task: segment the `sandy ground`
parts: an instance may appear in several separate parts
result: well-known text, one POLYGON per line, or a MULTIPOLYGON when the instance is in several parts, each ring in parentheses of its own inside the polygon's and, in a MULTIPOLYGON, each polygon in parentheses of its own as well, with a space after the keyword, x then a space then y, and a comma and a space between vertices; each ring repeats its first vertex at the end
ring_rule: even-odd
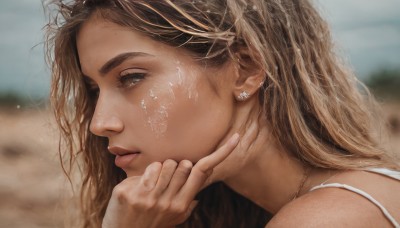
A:
MULTIPOLYGON (((58 134, 50 112, 42 109, 32 110, 33 109, 26 110, 15 107, 7 110, 0 109, 0 228, 7 228, 11 227, 15 228, 58 227, 62 227, 65 214, 64 200, 70 196, 70 187, 66 181, 59 164, 57 152, 57 148, 58 134)), ((397 124, 398 129, 394 132, 389 144, 396 153, 400 154, 400 104, 385 105, 386 116, 382 118, 391 118, 394 126, 397 124)))
POLYGON ((0 111, 0 221, 0 227, 4 228, 9 227, 61 227, 62 223, 62 208, 61 204, 64 191, 63 191, 65 179, 58 163, 57 148, 58 135, 50 114, 48 111, 40 110, 24 110, 16 108, 12 110, 4 110, 0 111))

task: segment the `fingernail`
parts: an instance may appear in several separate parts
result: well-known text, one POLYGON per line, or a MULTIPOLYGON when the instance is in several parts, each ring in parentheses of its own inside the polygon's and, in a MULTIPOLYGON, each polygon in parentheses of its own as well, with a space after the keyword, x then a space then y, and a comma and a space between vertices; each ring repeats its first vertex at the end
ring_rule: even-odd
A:
POLYGON ((229 144, 233 145, 237 145, 237 144, 239 141, 239 135, 240 134, 236 133, 231 137, 229 144))
POLYGON ((147 170, 147 172, 151 173, 157 171, 160 165, 158 162, 154 162, 152 163, 146 168, 147 170))
POLYGON ((179 165, 180 165, 185 168, 190 169, 194 166, 193 165, 191 161, 187 160, 181 160, 179 165))
POLYGON ((152 177, 154 174, 159 168, 159 164, 157 163, 152 163, 146 168, 145 172, 142 177, 142 183, 145 188, 145 190, 150 191, 154 188, 156 184, 156 179, 155 181, 152 177))

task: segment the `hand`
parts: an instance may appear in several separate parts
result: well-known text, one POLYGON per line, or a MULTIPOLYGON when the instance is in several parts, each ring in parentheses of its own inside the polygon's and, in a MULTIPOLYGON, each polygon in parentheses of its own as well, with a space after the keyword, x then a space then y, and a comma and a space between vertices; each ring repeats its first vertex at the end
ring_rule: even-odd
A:
POLYGON ((228 186, 232 186, 236 181, 231 182, 230 178, 235 176, 242 175, 243 171, 249 164, 253 164, 259 158, 256 152, 261 150, 267 153, 271 149, 267 145, 271 142, 272 138, 272 134, 268 130, 268 128, 263 126, 263 122, 259 121, 246 121, 244 125, 238 126, 233 126, 235 127, 234 131, 239 132, 240 130, 241 134, 240 141, 233 151, 224 159, 224 161, 214 168, 212 173, 207 179, 203 186, 203 189, 213 183, 221 181, 228 185, 228 186))
POLYGON ((166 227, 171 227, 183 223, 190 215, 197 203, 194 198, 212 172, 215 166, 222 162, 234 149, 238 143, 239 139, 239 134, 234 134, 225 144, 213 153, 201 159, 193 166, 190 161, 184 160, 178 163, 172 160, 168 160, 163 163, 156 162, 149 165, 142 176, 135 176, 127 178, 115 187, 108 205, 102 225, 103 228, 117 228, 133 227, 137 228, 166 227))

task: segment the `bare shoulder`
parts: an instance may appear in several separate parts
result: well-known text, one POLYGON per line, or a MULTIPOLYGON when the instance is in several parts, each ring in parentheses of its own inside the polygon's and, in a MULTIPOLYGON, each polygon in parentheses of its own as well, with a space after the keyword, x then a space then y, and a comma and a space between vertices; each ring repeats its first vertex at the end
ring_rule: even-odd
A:
POLYGON ((358 195, 342 189, 328 188, 311 192, 288 204, 279 211, 267 225, 266 227, 271 228, 277 227, 281 228, 290 227, 305 227, 309 228, 314 227, 393 227, 385 218, 377 207, 369 201, 358 195))

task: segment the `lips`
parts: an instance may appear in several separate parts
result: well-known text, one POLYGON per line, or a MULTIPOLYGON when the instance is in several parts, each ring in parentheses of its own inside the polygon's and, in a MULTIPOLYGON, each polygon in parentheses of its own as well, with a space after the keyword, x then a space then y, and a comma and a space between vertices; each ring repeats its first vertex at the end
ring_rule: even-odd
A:
POLYGON ((108 149, 112 154, 116 155, 115 160, 115 165, 123 169, 127 169, 135 159, 136 158, 140 155, 140 152, 135 150, 129 150, 121 147, 115 146, 109 146, 108 149))
POLYGON ((139 151, 135 150, 129 150, 121 147, 115 146, 109 146, 108 149, 110 152, 111 153, 115 155, 123 156, 129 154, 141 153, 139 151))

